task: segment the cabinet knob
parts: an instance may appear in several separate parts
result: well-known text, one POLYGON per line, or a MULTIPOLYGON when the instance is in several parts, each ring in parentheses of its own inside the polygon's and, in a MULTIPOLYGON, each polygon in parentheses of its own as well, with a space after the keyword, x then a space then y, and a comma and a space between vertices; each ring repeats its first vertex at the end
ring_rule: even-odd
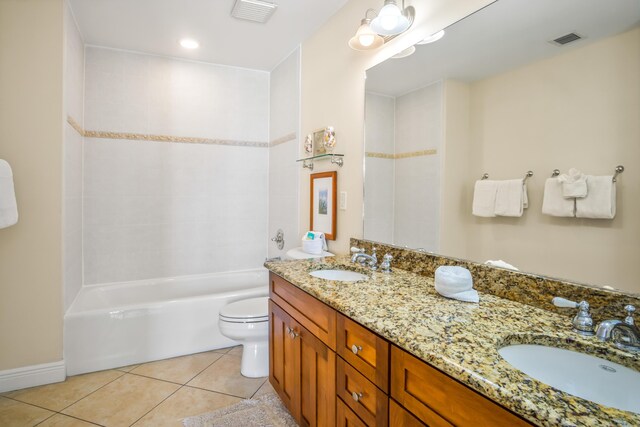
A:
POLYGON ((291 337, 289 338, 294 339, 298 337, 299 335, 293 328, 289 327, 287 327, 287 334, 291 337))
POLYGON ((354 343, 351 347, 352 352, 357 355, 358 353, 358 352, 362 350, 362 347, 355 344, 354 343))
POLYGON ((353 397, 354 401, 359 402, 360 399, 362 398, 363 394, 359 392, 354 392, 356 391, 352 392, 352 399, 353 397))

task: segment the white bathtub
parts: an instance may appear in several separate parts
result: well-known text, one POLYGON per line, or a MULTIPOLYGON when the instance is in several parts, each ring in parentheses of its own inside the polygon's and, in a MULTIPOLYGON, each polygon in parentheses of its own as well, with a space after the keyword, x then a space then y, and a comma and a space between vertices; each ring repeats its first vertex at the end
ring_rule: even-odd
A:
POLYGON ((219 309, 228 303, 242 299, 268 295, 268 273, 266 269, 251 270, 204 275, 87 286, 83 287, 64 317, 64 347, 67 375, 73 375, 231 346, 237 344, 221 335, 218 326, 219 309))

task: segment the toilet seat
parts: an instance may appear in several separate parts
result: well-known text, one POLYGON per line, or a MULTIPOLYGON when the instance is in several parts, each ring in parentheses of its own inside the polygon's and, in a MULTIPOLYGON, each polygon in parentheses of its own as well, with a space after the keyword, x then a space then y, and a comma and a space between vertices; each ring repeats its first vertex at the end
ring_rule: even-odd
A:
POLYGON ((268 307, 268 297, 260 297, 237 301, 227 305, 222 308, 219 313, 221 322, 222 321, 233 323, 251 323, 268 322, 269 318, 268 307))

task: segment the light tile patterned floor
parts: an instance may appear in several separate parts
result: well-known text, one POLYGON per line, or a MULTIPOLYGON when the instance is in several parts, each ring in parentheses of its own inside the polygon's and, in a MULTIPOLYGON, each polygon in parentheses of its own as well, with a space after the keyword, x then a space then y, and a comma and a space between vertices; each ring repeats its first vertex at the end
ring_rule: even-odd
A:
POLYGON ((124 426, 181 426, 183 418, 209 412, 271 390, 267 378, 251 379, 240 376, 241 346, 197 354, 70 377, 64 382, 0 394, 0 427, 40 426, 45 427, 124 426))

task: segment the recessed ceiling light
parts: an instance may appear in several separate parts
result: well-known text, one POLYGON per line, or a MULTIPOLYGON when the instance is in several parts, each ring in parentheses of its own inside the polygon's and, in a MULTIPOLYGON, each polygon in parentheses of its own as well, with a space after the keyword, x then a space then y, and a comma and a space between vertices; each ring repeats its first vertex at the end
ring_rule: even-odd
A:
POLYGON ((180 40, 180 44, 183 48, 188 49, 196 49, 200 46, 197 40, 185 38, 180 40))

